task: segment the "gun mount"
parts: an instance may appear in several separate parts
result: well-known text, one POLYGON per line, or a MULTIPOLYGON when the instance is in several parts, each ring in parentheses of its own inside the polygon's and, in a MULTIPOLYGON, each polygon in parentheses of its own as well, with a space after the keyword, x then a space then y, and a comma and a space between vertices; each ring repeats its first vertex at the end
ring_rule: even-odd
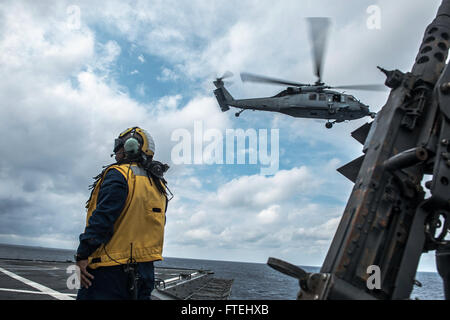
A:
POLYGON ((389 71, 380 68, 387 76, 386 85, 392 89, 387 102, 371 124, 366 124, 351 134, 363 145, 363 156, 337 170, 355 183, 341 220, 319 274, 310 274, 299 268, 277 259, 269 258, 268 264, 277 270, 297 278, 300 284, 299 299, 408 299, 412 291, 421 254, 436 249, 439 274, 443 277, 446 299, 450 299, 450 243, 444 239, 450 227, 450 70, 446 65, 450 35, 450 0, 443 0, 435 19, 426 29, 422 44, 411 72, 389 71), (380 287, 371 289, 367 284, 369 277, 368 270, 375 265, 380 272, 380 287), (432 180, 426 184, 432 194, 427 199, 421 183, 425 174, 432 175, 432 180))

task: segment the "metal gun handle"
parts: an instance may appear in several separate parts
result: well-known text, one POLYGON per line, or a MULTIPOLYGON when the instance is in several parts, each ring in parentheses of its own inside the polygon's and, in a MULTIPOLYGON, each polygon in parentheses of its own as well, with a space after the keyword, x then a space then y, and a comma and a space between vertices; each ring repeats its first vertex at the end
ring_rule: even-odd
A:
POLYGON ((269 257, 267 264, 274 269, 282 273, 295 278, 299 280, 306 280, 308 277, 308 273, 304 270, 294 265, 279 259, 269 257))
POLYGON ((301 289, 298 293, 297 299, 310 300, 314 300, 323 299, 325 294, 327 294, 329 285, 330 285, 333 279, 332 275, 323 273, 309 273, 299 267, 279 259, 274 258, 270 257, 267 262, 268 265, 274 269, 282 273, 297 279, 299 280, 299 285, 301 289))

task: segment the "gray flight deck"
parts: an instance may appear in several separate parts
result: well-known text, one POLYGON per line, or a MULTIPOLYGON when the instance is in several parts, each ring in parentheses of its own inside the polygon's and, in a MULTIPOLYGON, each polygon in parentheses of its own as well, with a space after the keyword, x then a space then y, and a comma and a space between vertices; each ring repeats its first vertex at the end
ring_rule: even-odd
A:
MULTIPOLYGON (((71 289, 74 277, 74 262, 63 262, 5 259, 0 259, 0 300, 76 300, 77 289, 71 289)), ((156 287, 152 294, 152 298, 156 300, 171 300, 175 299, 190 300, 226 300, 230 296, 233 280, 215 278, 212 271, 181 268, 165 268, 155 267, 155 277, 156 287)))

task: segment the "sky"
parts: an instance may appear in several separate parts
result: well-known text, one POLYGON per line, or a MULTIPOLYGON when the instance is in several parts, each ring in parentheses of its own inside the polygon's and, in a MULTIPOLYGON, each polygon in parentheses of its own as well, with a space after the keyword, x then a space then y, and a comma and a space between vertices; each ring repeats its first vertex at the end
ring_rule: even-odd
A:
MULTIPOLYGON (((325 129, 324 121, 294 118, 281 114, 246 111, 237 119, 232 111, 222 114, 213 95, 213 80, 229 70, 234 74, 227 87, 234 98, 273 96, 285 87, 241 82, 239 72, 249 72, 305 83, 314 83, 311 49, 305 17, 330 17, 332 22, 325 58, 323 80, 330 85, 384 83, 385 77, 375 66, 410 72, 426 27, 434 19, 440 1, 329 0, 189 1, 15 1, 2 0, 0 6, 0 125, 2 132, 0 166, 0 243, 76 249, 79 235, 84 229, 86 213, 84 206, 90 192, 88 187, 104 165, 110 164, 114 138, 127 127, 140 126, 153 136, 156 146, 155 159, 170 165, 166 178, 174 197, 169 203, 163 256, 265 263, 270 255, 298 265, 321 266, 353 187, 336 169, 362 154, 362 146, 349 135, 352 131, 367 122, 368 118, 337 124, 330 130, 325 129), (254 133, 258 143, 256 147, 238 148, 229 162, 215 144, 227 148, 226 132, 240 129, 254 133), (268 171, 267 157, 275 157, 279 161, 268 171), (265 154, 260 152, 265 139, 269 147, 265 154), (256 161, 250 162, 251 155, 256 155, 256 161)), ((386 103, 388 92, 350 92, 376 112, 386 103)), ((435 271, 434 254, 422 255, 419 271, 435 271)))

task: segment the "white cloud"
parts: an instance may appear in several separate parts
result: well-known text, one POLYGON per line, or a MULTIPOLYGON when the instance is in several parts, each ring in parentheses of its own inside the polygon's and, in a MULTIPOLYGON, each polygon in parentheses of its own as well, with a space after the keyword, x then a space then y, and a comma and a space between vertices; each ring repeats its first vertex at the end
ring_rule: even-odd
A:
POLYGON ((116 60, 120 54, 121 53, 121 49, 117 42, 115 41, 108 41, 107 43, 103 44, 99 44, 100 49, 98 54, 98 58, 96 67, 102 71, 111 69, 112 65, 116 60))
POLYGON ((190 177, 188 180, 188 182, 189 182, 191 186, 193 186, 197 188, 201 188, 202 184, 200 180, 198 178, 194 177, 190 177))
POLYGON ((206 229, 202 228, 200 228, 198 229, 188 230, 184 235, 193 240, 200 240, 203 242, 204 242, 208 241, 211 237, 212 235, 210 231, 206 229))
POLYGON ((21 72, 28 71, 45 74, 64 77, 80 69, 92 54, 94 49, 94 38, 92 32, 88 29, 83 29, 73 32, 66 28, 65 22, 56 20, 53 16, 46 20, 30 11, 23 3, 16 2, 0 9, 2 20, 0 60, 0 67, 3 73, 7 71, 21 72))
POLYGON ((168 111, 176 111, 177 108, 182 98, 182 95, 178 94, 171 96, 165 96, 159 99, 157 102, 155 106, 159 113, 162 113, 168 111))
MULTIPOLYGON (((320 182, 308 188, 292 188, 290 183, 302 186, 302 177, 307 183, 309 176, 303 173, 315 171, 315 168, 307 168, 301 167, 282 172, 270 178, 258 175, 246 176, 226 182, 218 186, 216 191, 197 190, 191 194, 184 192, 178 194, 179 185, 175 186, 177 197, 182 199, 170 204, 170 212, 169 221, 177 221, 168 225, 167 236, 170 240, 167 249, 171 251, 184 245, 195 246, 200 254, 208 247, 213 257, 218 257, 211 252, 237 251, 235 256, 240 256, 244 252, 249 256, 262 256, 270 254, 292 261, 294 253, 296 261, 309 261, 309 264, 320 265, 331 241, 328 236, 333 234, 334 222, 343 211, 342 206, 333 206, 311 201, 320 189, 320 182), (258 200, 260 194, 268 197, 264 201, 258 200), (311 236, 305 234, 310 228, 314 230, 311 236), (283 190, 289 194, 284 195, 276 190, 283 190), (235 249, 239 242, 239 250, 235 249), (274 195, 269 194, 275 189, 274 195), (302 251, 301 255, 295 254, 302 251)), ((327 174, 323 172, 314 176, 316 181, 323 181, 327 174)), ((185 187, 192 188, 186 182, 185 187)))
POLYGON ((179 79, 180 77, 176 72, 170 69, 163 67, 161 73, 161 75, 157 77, 157 80, 163 82, 171 81, 175 81, 179 79))
POLYGON ((141 83, 137 85, 135 90, 138 95, 141 96, 145 96, 146 92, 146 88, 145 84, 141 83))
POLYGON ((308 168, 303 167, 287 170, 280 170, 273 176, 269 177, 261 175, 243 176, 233 180, 226 184, 219 187, 217 193, 212 200, 225 207, 242 206, 249 207, 263 207, 270 203, 274 203, 313 192, 320 186, 321 182, 312 174, 308 168))
POLYGON ((337 217, 331 219, 320 225, 306 228, 301 228, 297 229, 294 235, 294 239, 300 239, 298 240, 306 239, 329 240, 332 238, 335 232, 340 221, 341 217, 337 217))
POLYGON ((260 222, 264 224, 269 224, 274 222, 278 220, 280 213, 279 215, 280 206, 278 205, 273 205, 268 208, 263 210, 259 213, 258 213, 257 217, 260 222))

